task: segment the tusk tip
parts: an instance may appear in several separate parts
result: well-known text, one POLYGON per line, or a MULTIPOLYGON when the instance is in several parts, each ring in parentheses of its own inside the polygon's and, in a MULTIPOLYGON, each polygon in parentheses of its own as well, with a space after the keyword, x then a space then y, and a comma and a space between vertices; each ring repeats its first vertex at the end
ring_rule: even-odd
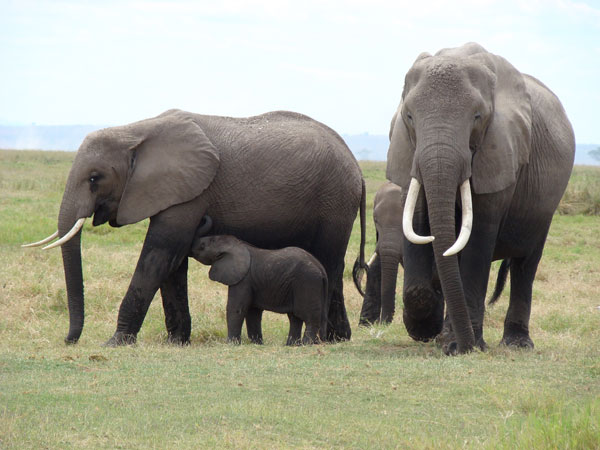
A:
POLYGON ((458 251, 454 250, 451 248, 447 250, 442 254, 444 255, 442 256, 446 256, 445 257, 454 255, 458 253, 458 251))
POLYGON ((405 235, 409 241, 415 244, 421 245, 428 244, 434 241, 435 237, 433 236, 421 236, 414 234, 406 235, 405 233, 405 235))

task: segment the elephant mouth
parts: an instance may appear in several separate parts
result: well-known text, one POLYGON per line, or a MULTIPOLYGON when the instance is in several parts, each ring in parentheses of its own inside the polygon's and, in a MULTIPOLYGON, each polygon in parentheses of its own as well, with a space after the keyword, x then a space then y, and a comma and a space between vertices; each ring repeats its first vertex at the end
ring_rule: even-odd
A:
POLYGON ((92 222, 94 226, 98 226, 107 222, 111 219, 110 216, 109 211, 105 208, 101 206, 94 213, 93 218, 93 222, 92 222))
POLYGON ((115 208, 111 208, 106 200, 105 202, 100 203, 93 213, 93 225, 98 226, 108 222, 110 226, 116 227, 120 227, 116 220, 116 215, 115 208))

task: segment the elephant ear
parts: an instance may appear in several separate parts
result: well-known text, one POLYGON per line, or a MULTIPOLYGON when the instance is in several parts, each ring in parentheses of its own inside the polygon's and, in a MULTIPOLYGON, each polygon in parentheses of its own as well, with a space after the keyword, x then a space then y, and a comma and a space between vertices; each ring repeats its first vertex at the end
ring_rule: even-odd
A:
POLYGON ((230 245, 220 258, 212 264, 209 273, 209 279, 231 286, 237 284, 244 278, 250 269, 251 257, 250 252, 243 243, 237 242, 236 244, 230 245))
POLYGON ((532 122, 531 100, 522 74, 503 58, 483 51, 471 57, 481 62, 496 75, 496 82, 494 92, 494 111, 482 142, 474 154, 472 164, 472 183, 474 191, 479 194, 494 193, 502 190, 515 183, 519 167, 529 162, 529 157, 531 144, 532 122))
POLYGON ((117 212, 117 221, 119 225, 131 224, 152 216, 174 205, 189 201, 200 195, 210 184, 215 176, 219 165, 219 153, 198 124, 194 122, 189 114, 182 111, 172 110, 154 118, 138 122, 127 126, 129 134, 137 137, 139 143, 131 148, 131 163, 128 176, 117 212))
POLYGON ((390 143, 387 155, 386 178, 390 181, 407 190, 410 181, 415 149, 410 137, 406 126, 402 118, 401 113, 402 103, 393 117, 389 133, 390 143))
POLYGON ((414 177, 416 171, 414 162, 415 144, 411 138, 402 116, 402 110, 404 98, 411 86, 415 84, 419 78, 422 68, 422 64, 432 57, 431 53, 424 52, 418 55, 411 68, 406 74, 402 96, 402 100, 397 110, 392 119, 389 134, 390 144, 387 156, 386 179, 407 190, 411 177, 411 172, 414 177))

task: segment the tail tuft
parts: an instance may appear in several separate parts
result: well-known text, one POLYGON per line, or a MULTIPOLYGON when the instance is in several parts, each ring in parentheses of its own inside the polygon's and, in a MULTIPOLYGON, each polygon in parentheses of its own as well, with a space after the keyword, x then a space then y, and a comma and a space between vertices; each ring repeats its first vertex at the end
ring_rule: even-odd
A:
POLYGON ((358 257, 354 264, 352 272, 354 284, 357 289, 363 298, 365 294, 361 286, 362 281, 365 274, 368 278, 368 272, 369 268, 367 264, 360 260, 358 257))
POLYGON ((508 275, 511 262, 510 258, 503 260, 503 261, 499 269, 495 287, 493 293, 488 302, 489 305, 493 304, 497 301, 501 294, 505 286, 508 275))

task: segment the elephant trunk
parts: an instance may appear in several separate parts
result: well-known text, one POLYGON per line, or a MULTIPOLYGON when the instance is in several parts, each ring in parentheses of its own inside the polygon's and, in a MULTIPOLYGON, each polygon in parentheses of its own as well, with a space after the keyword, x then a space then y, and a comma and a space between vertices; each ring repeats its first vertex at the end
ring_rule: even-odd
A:
POLYGON ((399 228, 396 233, 392 233, 388 237, 384 231, 378 243, 378 252, 380 256, 381 270, 381 316, 380 321, 383 323, 391 323, 395 312, 395 297, 398 269, 402 247, 401 231, 399 228))
POLYGON ((432 242, 435 260, 448 313, 455 334, 458 354, 471 351, 475 344, 475 340, 461 279, 457 255, 452 253, 444 257, 444 253, 454 245, 456 238, 456 195, 458 186, 470 177, 470 152, 466 153, 460 151, 461 147, 468 150, 468 146, 435 143, 426 147, 419 157, 419 171, 424 185, 431 233, 436 238, 432 242))
MULTIPOLYGON (((82 271, 80 239, 81 241, 81 229, 70 239, 61 246, 67 293, 69 316, 69 331, 64 343, 73 344, 77 342, 82 332, 84 321, 84 291, 82 271)), ((74 202, 69 189, 66 189, 60 209, 58 221, 58 231, 60 236, 65 236, 72 228, 78 218, 78 209, 74 202)))

